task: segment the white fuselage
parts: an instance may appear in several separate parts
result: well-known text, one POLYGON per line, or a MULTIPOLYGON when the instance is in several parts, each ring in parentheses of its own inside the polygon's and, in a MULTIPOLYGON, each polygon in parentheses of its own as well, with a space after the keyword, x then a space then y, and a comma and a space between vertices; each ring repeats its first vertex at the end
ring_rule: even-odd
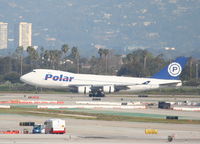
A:
POLYGON ((127 86, 131 91, 138 90, 143 90, 159 88, 160 84, 161 85, 175 84, 175 86, 181 86, 181 83, 182 84, 180 80, 167 80, 163 79, 147 78, 138 78, 132 77, 114 76, 98 75, 84 74, 78 74, 67 72, 55 70, 43 69, 36 69, 29 73, 24 75, 20 78, 23 82, 39 87, 50 88, 64 88, 72 86, 80 87, 81 86, 127 86), (144 83, 148 81, 148 84, 144 84, 144 83))

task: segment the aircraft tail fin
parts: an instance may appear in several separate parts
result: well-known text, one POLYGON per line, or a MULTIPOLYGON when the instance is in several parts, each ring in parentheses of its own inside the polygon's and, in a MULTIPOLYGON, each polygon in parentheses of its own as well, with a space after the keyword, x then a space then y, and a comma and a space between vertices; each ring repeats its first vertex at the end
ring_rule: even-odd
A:
POLYGON ((189 58, 185 57, 179 57, 174 60, 176 61, 174 61, 165 67, 159 72, 153 75, 151 78, 162 79, 178 80, 181 73, 187 62, 189 58))

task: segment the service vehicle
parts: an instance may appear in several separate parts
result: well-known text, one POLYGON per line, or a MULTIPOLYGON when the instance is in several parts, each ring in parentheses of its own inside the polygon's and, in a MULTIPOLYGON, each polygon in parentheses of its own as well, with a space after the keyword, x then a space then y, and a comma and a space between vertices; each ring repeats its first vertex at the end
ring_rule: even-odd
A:
POLYGON ((45 132, 45 126, 41 124, 37 124, 33 126, 32 134, 33 133, 34 134, 39 133, 42 134, 40 133, 44 134, 45 132))
POLYGON ((89 92, 89 97, 105 97, 105 92, 104 94, 103 90, 100 89, 100 90, 97 89, 89 92))
POLYGON ((45 127, 45 133, 48 134, 62 134, 66 133, 65 122, 65 120, 59 119, 48 119, 50 120, 46 120, 44 123, 45 127))

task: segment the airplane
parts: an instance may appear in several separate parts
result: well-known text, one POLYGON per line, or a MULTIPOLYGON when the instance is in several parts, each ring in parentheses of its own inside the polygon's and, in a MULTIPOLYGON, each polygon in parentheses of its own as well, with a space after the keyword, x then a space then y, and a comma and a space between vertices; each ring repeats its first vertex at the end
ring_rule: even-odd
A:
POLYGON ((148 78, 135 77, 113 76, 103 75, 83 74, 79 74, 68 72, 58 70, 46 69, 34 69, 33 71, 26 74, 20 77, 21 81, 34 86, 44 88, 67 88, 67 87, 76 89, 78 93, 84 93, 84 94, 88 93, 94 89, 100 89, 104 92, 106 93, 110 93, 118 91, 142 91, 154 89, 157 89, 161 87, 165 87, 169 86, 176 87, 182 86, 182 82, 179 78, 180 75, 182 71, 188 60, 188 58, 186 57, 178 57, 177 59, 168 65, 164 67, 161 71, 148 78))

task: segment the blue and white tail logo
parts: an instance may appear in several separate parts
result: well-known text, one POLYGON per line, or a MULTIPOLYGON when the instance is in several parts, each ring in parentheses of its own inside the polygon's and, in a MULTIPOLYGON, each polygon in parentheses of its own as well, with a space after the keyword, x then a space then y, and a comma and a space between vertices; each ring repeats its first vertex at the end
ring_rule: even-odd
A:
POLYGON ((180 64, 175 62, 171 63, 168 67, 168 72, 171 76, 176 77, 180 75, 182 71, 182 68, 180 64))
POLYGON ((153 75, 152 78, 161 79, 168 79, 175 80, 179 79, 179 77, 188 60, 188 58, 184 57, 178 57, 175 61, 171 63, 167 66, 165 67, 159 72, 153 75))

